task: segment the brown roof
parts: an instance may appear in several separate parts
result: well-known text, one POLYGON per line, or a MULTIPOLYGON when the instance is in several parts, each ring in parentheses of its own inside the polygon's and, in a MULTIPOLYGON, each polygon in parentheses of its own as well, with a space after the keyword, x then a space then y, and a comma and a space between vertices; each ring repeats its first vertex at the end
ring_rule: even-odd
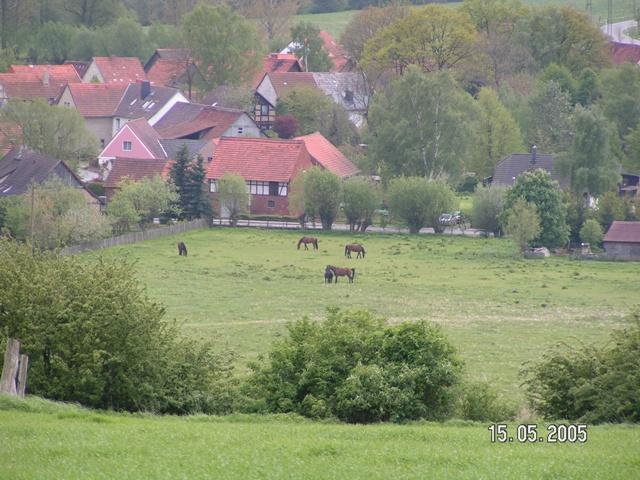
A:
POLYGON ((121 182, 126 178, 134 181, 138 181, 145 178, 152 178, 157 175, 164 179, 167 179, 166 172, 167 160, 163 158, 161 159, 145 159, 123 158, 119 157, 112 160, 112 167, 105 181, 105 188, 118 188, 121 182))
POLYGON ((515 153, 508 156, 497 164, 494 168, 491 183, 509 186, 513 186, 517 177, 527 171, 533 171, 540 169, 547 171, 553 180, 556 180, 562 188, 568 185, 569 180, 560 174, 554 165, 553 156, 550 154, 536 153, 534 162, 532 153, 521 154, 515 153))
POLYGON ((146 71, 149 81, 158 85, 173 85, 180 81, 180 78, 185 74, 188 66, 185 60, 172 60, 160 58, 154 62, 152 66, 146 71))
POLYGON ((71 94, 76 108, 83 117, 108 117, 113 115, 122 97, 127 85, 117 84, 81 83, 67 85, 71 94))
POLYGON ((109 57, 94 57, 93 59, 104 80, 105 83, 122 83, 126 84, 143 80, 148 80, 141 63, 137 57, 123 57, 111 56, 109 57))
POLYGON ((154 127, 158 132, 161 138, 166 139, 174 139, 181 138, 198 134, 198 139, 208 139, 219 138, 244 112, 240 110, 217 107, 198 104, 176 103, 162 118, 154 127))
POLYGON ((144 118, 139 118, 125 123, 125 127, 128 126, 131 130, 150 151, 155 158, 166 158, 166 153, 160 142, 160 137, 154 128, 149 125, 148 121, 144 118))
POLYGON ((305 145, 314 162, 335 174, 343 178, 349 177, 357 174, 360 170, 337 148, 319 132, 317 132, 304 136, 296 137, 296 140, 301 140, 305 142, 305 145))
POLYGON ((627 63, 631 63, 638 64, 640 61, 640 45, 620 43, 611 41, 609 44, 609 51, 612 62, 617 65, 627 63))
POLYGON ((8 153, 16 146, 21 144, 23 139, 22 130, 20 126, 16 124, 7 122, 0 122, 0 158, 4 157, 8 153))
POLYGON ((275 72, 267 74, 269 77, 279 99, 280 98, 286 95, 296 88, 306 87, 317 88, 313 73, 305 72, 275 72))
POLYGON ((640 243, 640 222, 636 221, 613 221, 603 240, 605 242, 632 243, 640 243))
POLYGON ((302 67, 298 59, 294 54, 271 53, 262 59, 263 68, 258 72, 254 78, 253 86, 254 90, 262 80, 266 73, 281 72, 302 72, 302 67))
POLYGON ((302 140, 277 140, 241 137, 224 137, 220 140, 214 153, 214 157, 207 169, 207 179, 219 179, 226 173, 233 173, 242 176, 245 180, 289 182, 296 172, 296 167, 301 160, 310 160, 309 155, 302 140))

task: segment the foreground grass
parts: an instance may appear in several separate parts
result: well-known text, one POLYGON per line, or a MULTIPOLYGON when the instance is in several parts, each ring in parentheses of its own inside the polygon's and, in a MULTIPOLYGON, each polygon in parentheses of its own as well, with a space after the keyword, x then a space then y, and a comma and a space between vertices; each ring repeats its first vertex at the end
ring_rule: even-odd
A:
POLYGON ((638 297, 637 263, 581 262, 565 258, 524 261, 518 257, 511 242, 503 239, 462 238, 442 236, 320 234, 319 252, 295 250, 299 232, 216 228, 110 249, 92 254, 137 260, 136 271, 151 297, 166 306, 169 317, 183 322, 185 333, 215 341, 220 348, 229 347, 238 353, 237 364, 242 368, 259 354, 267 352, 271 343, 285 333, 286 323, 306 316, 321 320, 327 306, 371 310, 393 322, 431 320, 441 325, 465 361, 470 377, 491 381, 498 390, 517 401, 521 400, 519 370, 524 362, 537 359, 550 346, 559 341, 570 343, 605 341, 611 330, 625 324, 625 317, 638 297), (356 267, 356 281, 351 285, 342 279, 337 285, 324 285, 323 274, 326 264, 356 267), (365 259, 344 259, 344 244, 355 240, 362 242, 368 251, 365 259), (175 244, 179 240, 185 241, 189 249, 189 257, 178 257, 175 244))
POLYGON ((148 415, 121 415, 101 413, 35 399, 24 402, 4 400, 0 399, 0 479, 99 479, 103 478, 132 479, 272 479, 293 478, 316 479, 415 479, 419 478, 468 479, 516 478, 523 479, 636 479, 640 466, 640 429, 636 426, 605 426, 589 427, 589 438, 586 444, 490 444, 486 424, 429 423, 406 425, 380 425, 362 426, 315 423, 287 416, 258 417, 244 416, 218 417, 159 417, 148 415))

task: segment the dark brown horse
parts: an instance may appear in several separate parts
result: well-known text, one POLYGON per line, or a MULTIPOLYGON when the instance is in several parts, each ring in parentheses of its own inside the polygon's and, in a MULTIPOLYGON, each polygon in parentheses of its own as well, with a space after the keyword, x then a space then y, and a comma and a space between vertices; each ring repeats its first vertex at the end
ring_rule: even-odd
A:
POLYGON ((333 273, 329 267, 326 267, 324 275, 325 283, 332 283, 333 277, 334 277, 333 273))
POLYGON ((360 244, 349 244, 345 246, 345 257, 350 258, 351 258, 351 253, 353 252, 357 252, 357 257, 355 258, 364 258, 365 256, 365 251, 364 247, 360 244))
POLYGON ((180 256, 187 256, 187 249, 185 244, 183 243, 185 242, 179 242, 178 245, 178 251, 180 256))
POLYGON ((297 245, 297 249, 299 250, 302 243, 304 246, 305 250, 308 250, 307 244, 312 244, 314 250, 318 250, 318 239, 314 237, 302 237, 299 241, 297 245))
POLYGON ((334 283, 338 283, 338 276, 345 276, 349 279, 349 283, 353 283, 355 275, 355 268, 342 268, 329 265, 326 268, 326 270, 330 270, 333 274, 334 278, 334 283))

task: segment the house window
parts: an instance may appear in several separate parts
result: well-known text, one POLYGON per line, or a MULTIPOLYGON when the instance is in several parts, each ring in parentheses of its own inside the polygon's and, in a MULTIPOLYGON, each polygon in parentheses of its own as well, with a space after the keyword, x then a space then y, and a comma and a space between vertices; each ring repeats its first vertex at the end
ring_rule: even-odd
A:
POLYGON ((131 151, 132 149, 132 145, 131 141, 123 141, 123 150, 126 151, 131 151))
POLYGON ((242 135, 243 133, 243 127, 238 127, 237 129, 237 133, 238 135, 242 135))
POLYGON ((260 112, 261 116, 268 116, 269 114, 269 105, 265 104, 261 104, 260 107, 260 112))
POLYGON ((278 195, 281 196, 285 196, 285 198, 288 194, 288 184, 284 182, 280 182, 278 188, 278 195))
POLYGON ((211 180, 210 182, 209 189, 211 193, 216 193, 217 191, 217 180, 211 180))
POLYGON ((70 102, 66 102, 65 100, 64 105, 66 107, 70 107, 70 102))
POLYGON ((268 208, 275 208, 275 201, 273 200, 269 200, 267 204, 268 208))
POLYGON ((115 120, 115 124, 116 130, 120 129, 120 125, 121 123, 120 118, 116 118, 115 120))
POLYGON ((104 148, 105 146, 105 141, 104 139, 100 139, 101 148, 104 148))
POLYGON ((278 196, 279 192, 279 183, 277 182, 269 182, 269 195, 272 196, 278 196))
POLYGON ((269 182, 249 181, 248 184, 249 189, 249 193, 253 195, 269 195, 269 182))

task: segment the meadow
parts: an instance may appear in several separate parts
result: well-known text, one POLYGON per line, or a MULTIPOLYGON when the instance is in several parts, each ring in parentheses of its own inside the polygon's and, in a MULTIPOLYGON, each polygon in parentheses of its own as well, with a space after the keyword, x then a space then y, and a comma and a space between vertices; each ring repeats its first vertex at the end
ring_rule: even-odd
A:
POLYGON ((33 398, 23 402, 0 396, 0 478, 21 479, 188 479, 390 479, 446 478, 459 479, 525 478, 530 479, 635 479, 640 468, 640 438, 638 426, 589 426, 587 443, 581 444, 518 443, 494 444, 490 442, 486 425, 456 422, 403 425, 347 425, 312 422, 291 416, 163 417, 96 412, 33 398))
POLYGON ((236 364, 242 376, 248 362, 267 352, 272 342, 286 333, 286 323, 306 316, 321 321, 327 307, 370 310, 393 323, 425 319, 440 325, 465 362, 470 378, 490 381, 500 393, 516 403, 523 403, 519 372, 525 362, 537 360, 545 350, 559 341, 572 345, 605 342, 611 330, 623 326, 639 292, 636 263, 579 261, 564 257, 533 260, 521 260, 511 240, 504 239, 425 235, 319 233, 319 252, 295 249, 300 232, 217 227, 117 248, 88 254, 129 259, 136 262, 134 267, 149 296, 167 307, 167 318, 177 318, 186 334, 214 341, 220 349, 227 348, 236 353, 236 364), (327 264, 356 268, 355 283, 324 284, 323 271, 327 264), (365 259, 344 259, 344 244, 354 241, 363 243, 367 251, 365 259), (189 257, 177 256, 176 241, 183 240, 189 248, 189 257))
MULTIPOLYGON (((294 19, 294 22, 301 21, 309 22, 315 24, 322 30, 328 31, 337 41, 351 19, 358 11, 356 10, 350 10, 348 11, 334 12, 330 13, 297 15, 294 19)), ((633 19, 634 17, 634 0, 617 0, 613 4, 612 18, 614 22, 633 19)), ((581 11, 586 11, 586 1, 582 0, 522 0, 525 5, 535 6, 554 5, 558 6, 567 5, 571 6, 581 11)), ((607 0, 592 0, 592 15, 593 21, 600 25, 606 23, 607 19, 607 0)), ((455 8, 460 6, 463 2, 450 2, 443 4, 455 8)))

